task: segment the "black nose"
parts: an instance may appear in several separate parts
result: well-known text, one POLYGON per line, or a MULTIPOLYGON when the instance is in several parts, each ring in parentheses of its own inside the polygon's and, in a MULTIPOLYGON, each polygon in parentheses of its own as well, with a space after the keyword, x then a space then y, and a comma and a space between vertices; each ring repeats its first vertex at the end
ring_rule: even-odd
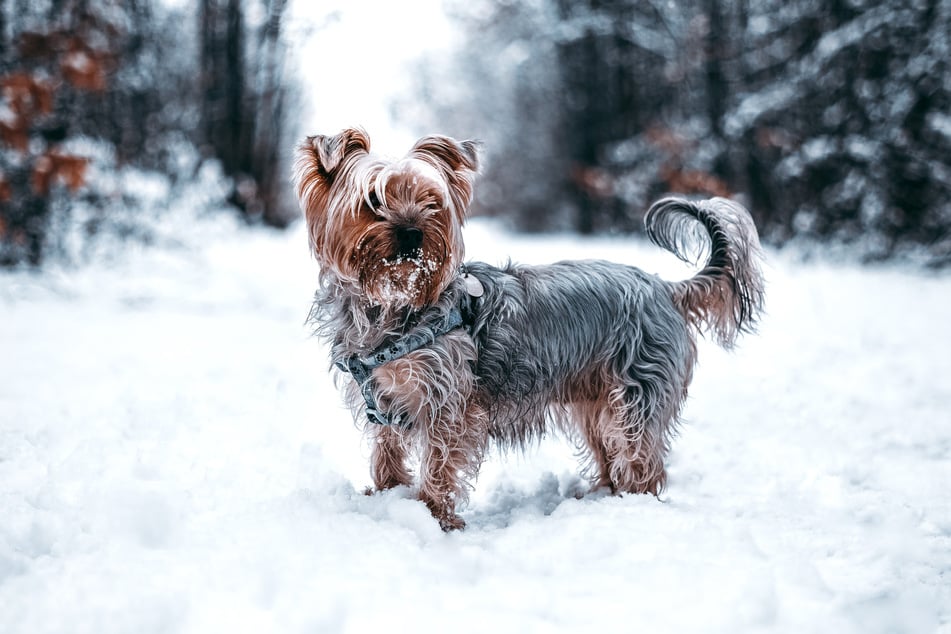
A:
POLYGON ((419 250, 423 241, 423 232, 415 227, 400 227, 395 230, 395 236, 397 243, 397 248, 400 255, 409 255, 413 254, 419 250))

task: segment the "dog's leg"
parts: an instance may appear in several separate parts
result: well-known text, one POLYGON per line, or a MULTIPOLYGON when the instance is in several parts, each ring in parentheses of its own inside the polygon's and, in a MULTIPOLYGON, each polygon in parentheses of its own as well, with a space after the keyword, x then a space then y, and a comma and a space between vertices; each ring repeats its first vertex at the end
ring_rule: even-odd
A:
POLYGON ((602 468, 599 485, 607 484, 614 493, 650 493, 656 496, 665 488, 667 476, 664 463, 669 447, 669 435, 674 416, 665 410, 655 411, 644 411, 628 386, 618 386, 599 408, 592 407, 581 424, 590 447, 604 451, 600 455, 606 464, 606 469, 602 468))
POLYGON ((464 403, 461 411, 443 408, 426 430, 420 469, 420 483, 419 496, 445 531, 465 528, 465 522, 456 512, 457 506, 467 501, 470 478, 474 478, 482 462, 486 440, 486 416, 481 407, 472 403, 464 403))
POLYGON ((456 506, 466 501, 469 487, 468 480, 475 477, 481 464, 487 437, 488 417, 484 408, 471 397, 476 382, 469 363, 475 356, 474 345, 466 333, 449 333, 439 341, 443 354, 437 358, 430 354, 415 353, 393 361, 377 369, 374 375, 377 385, 376 401, 395 411, 405 413, 412 425, 406 433, 411 434, 420 449, 419 486, 418 498, 425 503, 445 531, 464 527, 464 521, 456 513, 456 506))
POLYGON ((406 466, 406 453, 400 432, 391 427, 377 426, 374 431, 372 439, 371 462, 372 477, 376 490, 381 491, 402 485, 409 486, 412 482, 412 475, 406 466))
POLYGON ((625 427, 627 445, 617 455, 611 467, 612 479, 618 492, 648 493, 658 496, 666 486, 667 475, 664 463, 668 449, 666 440, 658 430, 661 424, 654 422, 643 422, 635 417, 622 422, 625 427))
MULTIPOLYGON (((602 434, 605 426, 602 422, 602 418, 605 414, 602 404, 595 401, 586 401, 579 403, 574 403, 570 409, 580 431, 581 437, 587 448, 589 456, 588 463, 582 471, 589 478, 593 491, 606 487, 611 489, 612 493, 616 493, 615 486, 610 477, 610 469, 611 459, 602 434)), ((579 452, 584 450, 579 446, 579 452)))

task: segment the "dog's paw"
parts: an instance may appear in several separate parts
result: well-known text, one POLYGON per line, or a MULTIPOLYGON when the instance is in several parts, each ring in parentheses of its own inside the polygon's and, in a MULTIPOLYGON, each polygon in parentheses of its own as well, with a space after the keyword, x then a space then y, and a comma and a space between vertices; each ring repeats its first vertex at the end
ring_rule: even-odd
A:
POLYGON ((466 527, 466 523, 461 516, 454 514, 449 515, 437 518, 441 529, 445 532, 464 529, 466 527))

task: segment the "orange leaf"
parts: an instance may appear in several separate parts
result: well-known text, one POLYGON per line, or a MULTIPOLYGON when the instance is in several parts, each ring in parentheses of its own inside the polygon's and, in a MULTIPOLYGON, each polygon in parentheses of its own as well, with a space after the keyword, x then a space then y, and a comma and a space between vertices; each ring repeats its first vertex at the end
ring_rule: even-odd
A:
POLYGON ((665 181, 671 191, 689 194, 695 193, 726 197, 731 193, 726 183, 712 174, 697 170, 682 170, 673 168, 665 165, 661 170, 661 179, 665 181))
POLYGON ((0 139, 6 144, 21 152, 27 152, 29 145, 28 127, 19 124, 22 122, 18 119, 16 125, 8 124, 4 122, 0 121, 0 139))
POLYGON ((28 126, 31 119, 38 114, 47 114, 52 111, 54 89, 52 84, 23 72, 19 72, 0 77, 0 89, 11 110, 24 120, 24 125, 28 126))
POLYGON ((53 162, 49 154, 38 157, 34 167, 31 180, 32 189, 36 194, 44 197, 48 195, 50 188, 53 172, 53 162))
POLYGON ((61 61, 61 71, 65 79, 78 89, 94 91, 103 91, 106 85, 104 71, 99 61, 88 52, 83 50, 75 50, 66 54, 61 61))
POLYGON ((81 157, 55 154, 54 157, 54 170, 56 178, 65 185, 73 192, 77 191, 85 183, 85 174, 88 163, 88 159, 81 157))
POLYGON ((32 186, 36 194, 44 196, 48 195, 52 185, 55 181, 64 185, 74 192, 81 188, 85 182, 85 175, 89 160, 86 158, 63 154, 53 151, 39 157, 35 163, 32 178, 32 186))

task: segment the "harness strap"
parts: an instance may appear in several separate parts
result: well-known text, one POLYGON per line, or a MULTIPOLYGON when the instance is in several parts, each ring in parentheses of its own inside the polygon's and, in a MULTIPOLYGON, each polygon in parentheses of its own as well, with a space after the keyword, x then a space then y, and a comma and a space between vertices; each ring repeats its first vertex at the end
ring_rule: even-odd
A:
POLYGON ((434 343, 437 338, 467 324, 461 308, 455 305, 440 323, 432 324, 431 320, 422 322, 403 336, 378 348, 369 354, 364 356, 356 355, 337 361, 335 365, 341 371, 350 373, 359 386, 366 404, 366 411, 369 421, 376 424, 387 425, 409 426, 412 422, 403 420, 399 416, 392 420, 378 408, 372 393, 373 388, 372 371, 383 365, 434 343))

